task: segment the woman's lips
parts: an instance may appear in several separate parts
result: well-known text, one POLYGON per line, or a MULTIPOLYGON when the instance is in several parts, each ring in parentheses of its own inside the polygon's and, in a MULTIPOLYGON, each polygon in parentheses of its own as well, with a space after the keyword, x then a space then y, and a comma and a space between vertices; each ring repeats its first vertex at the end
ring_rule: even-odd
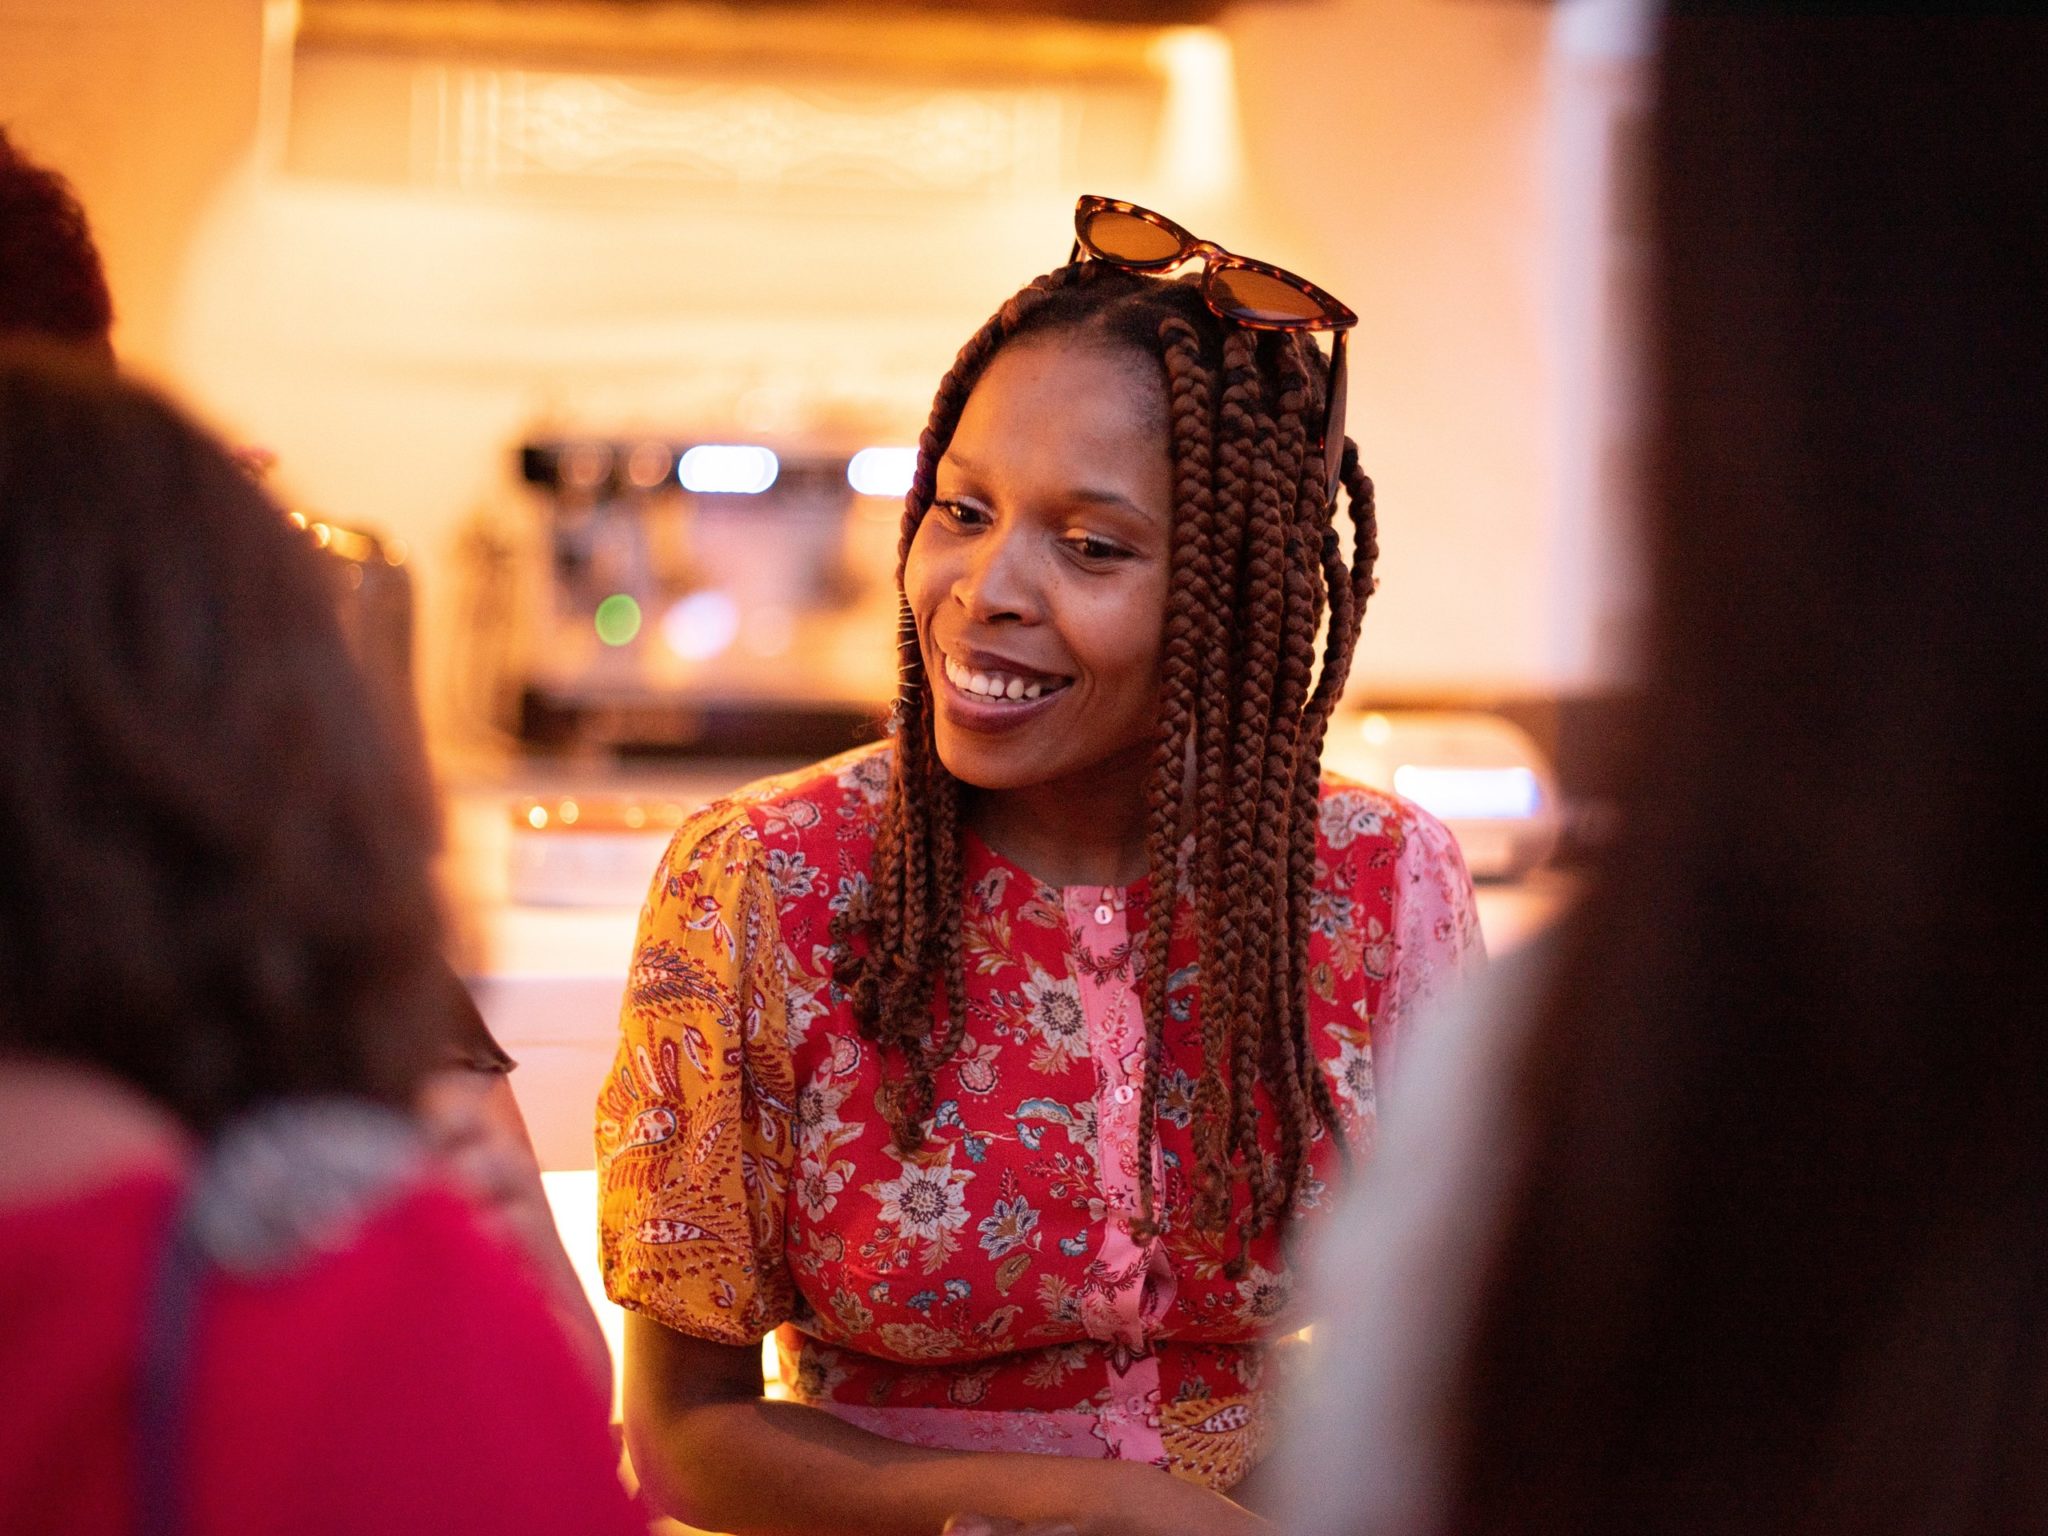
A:
POLYGON ((939 696, 948 719, 961 728, 992 735, 1023 726, 1054 707, 1071 683, 1071 679, 1045 679, 1045 674, 1031 674, 1031 680, 1023 686, 1040 690, 1036 697, 1008 697, 1008 693, 976 692, 968 680, 978 677, 991 686, 995 680, 991 671, 978 672, 942 654, 939 669, 939 696))

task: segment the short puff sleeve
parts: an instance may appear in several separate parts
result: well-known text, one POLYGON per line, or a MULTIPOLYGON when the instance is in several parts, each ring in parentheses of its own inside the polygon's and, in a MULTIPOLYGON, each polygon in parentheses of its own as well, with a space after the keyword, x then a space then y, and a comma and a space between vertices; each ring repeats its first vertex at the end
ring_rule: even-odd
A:
POLYGON ((601 1256, 606 1293, 616 1302, 686 1334, 732 1345, 755 1342, 791 1314, 795 1294, 784 1256, 784 1220, 792 1163, 793 1074, 787 1037, 778 912, 763 850, 743 808, 726 802, 709 807, 677 830, 641 914, 622 1012, 618 1050, 598 1103, 597 1138, 601 1256))
POLYGON ((1484 963, 1485 952, 1473 885, 1455 837, 1439 820, 1410 802, 1397 799, 1397 851, 1394 864, 1394 930, 1393 965, 1374 1040, 1375 1052, 1388 1067, 1398 1054, 1412 1020, 1433 1000, 1484 963))

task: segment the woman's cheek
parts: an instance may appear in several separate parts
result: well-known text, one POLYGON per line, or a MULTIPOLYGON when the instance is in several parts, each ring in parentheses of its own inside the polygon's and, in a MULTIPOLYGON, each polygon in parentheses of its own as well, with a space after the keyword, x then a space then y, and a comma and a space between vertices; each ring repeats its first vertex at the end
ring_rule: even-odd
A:
POLYGON ((1149 581, 1121 594, 1113 604, 1101 604, 1091 611, 1084 631, 1074 647, 1077 658, 1106 692, 1152 694, 1158 690, 1165 602, 1163 586, 1149 581))

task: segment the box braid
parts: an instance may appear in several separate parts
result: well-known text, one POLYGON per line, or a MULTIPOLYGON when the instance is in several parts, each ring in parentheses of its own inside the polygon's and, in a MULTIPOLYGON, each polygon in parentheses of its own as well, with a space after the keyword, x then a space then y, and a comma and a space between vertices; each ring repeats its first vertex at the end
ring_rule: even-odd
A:
MULTIPOLYGON (((1138 276, 1101 263, 1080 263, 1039 278, 1004 304, 962 349, 937 391, 906 502, 898 553, 898 580, 935 491, 936 472, 971 390, 999 349, 1016 339, 1061 336, 1157 358, 1167 387, 1175 523, 1161 657, 1160 725, 1145 807, 1150 922, 1142 938, 1147 1061, 1142 1081, 1139 1235, 1161 1230, 1151 1156, 1167 1034, 1169 945, 1177 921, 1194 929, 1202 1063, 1197 1077, 1192 1217, 1201 1229, 1240 1231, 1239 1268, 1252 1238, 1290 1211, 1307 1175, 1310 1144, 1337 1124, 1337 1111, 1307 1032, 1309 914, 1315 872, 1320 750, 1352 660, 1377 554, 1374 491, 1347 442, 1341 475, 1354 533, 1347 562, 1313 431, 1323 405, 1326 367, 1315 347, 1291 335, 1246 330, 1212 314, 1193 283, 1138 276), (1260 1089, 1277 1112, 1278 1154, 1259 1147, 1260 1089), (1239 1187, 1249 1208, 1233 1221, 1239 1187)), ((936 758, 931 692, 908 603, 900 611, 895 746, 868 894, 836 923, 835 978, 848 994, 861 1034, 882 1046, 892 1074, 880 1103, 904 1152, 921 1147, 934 1102, 934 1074, 954 1053, 968 1025, 961 924, 960 786, 936 758)))

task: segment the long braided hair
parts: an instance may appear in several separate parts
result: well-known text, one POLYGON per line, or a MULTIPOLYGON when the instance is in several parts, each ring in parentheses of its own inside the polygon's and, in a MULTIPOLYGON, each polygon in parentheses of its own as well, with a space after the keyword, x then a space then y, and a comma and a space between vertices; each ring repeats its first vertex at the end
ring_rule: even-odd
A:
MULTIPOLYGON (((1310 1141, 1337 1122, 1329 1086, 1317 1068, 1307 1026, 1309 902, 1315 872, 1320 747, 1349 670, 1377 554, 1373 490, 1347 441, 1341 474, 1354 532, 1347 560, 1316 434, 1328 370, 1314 345, 1292 334, 1250 331, 1213 314, 1192 282, 1140 276, 1102 263, 1078 263, 1039 278, 1006 302, 963 348, 937 391, 902 518, 897 581, 934 494, 936 472, 970 392, 999 349, 1022 338, 1061 337, 1156 358, 1168 390, 1174 529, 1162 646, 1159 730, 1147 794, 1148 921, 1143 936, 1146 1051, 1140 1118, 1140 1236, 1161 1230, 1152 1154, 1167 1035, 1168 947, 1177 922, 1194 924, 1201 1063, 1196 1092, 1193 1221, 1210 1232, 1236 1225, 1245 1244, 1290 1210, 1307 1174, 1310 1141), (1259 1088, 1278 1114, 1277 1158, 1259 1147, 1259 1088), (1234 1215, 1238 1188, 1248 1191, 1248 1212, 1234 1215)), ((900 1148, 920 1147, 934 1101, 934 1074, 954 1053, 968 1025, 962 946, 961 786, 936 758, 930 686, 908 602, 900 609, 895 747, 867 902, 840 920, 836 971, 861 1029, 896 1065, 882 1102, 900 1148)))

